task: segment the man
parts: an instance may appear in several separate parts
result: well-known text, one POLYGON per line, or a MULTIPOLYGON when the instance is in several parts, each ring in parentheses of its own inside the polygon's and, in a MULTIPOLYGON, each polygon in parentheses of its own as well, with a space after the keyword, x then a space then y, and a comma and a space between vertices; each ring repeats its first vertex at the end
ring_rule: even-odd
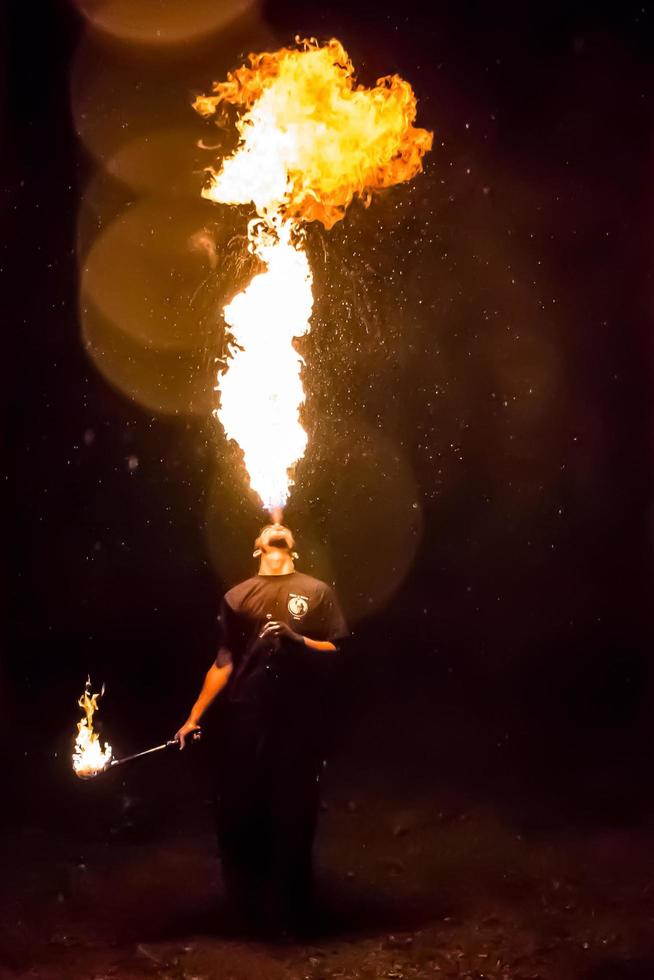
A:
POLYGON ((183 749, 186 736, 194 732, 209 705, 224 690, 219 720, 217 829, 224 881, 230 901, 249 923, 293 930, 305 924, 311 896, 311 857, 318 807, 318 782, 322 759, 321 734, 328 673, 339 640, 346 636, 347 628, 334 593, 325 583, 294 570, 295 542, 291 531, 280 523, 264 526, 255 543, 254 557, 260 557, 259 573, 228 591, 221 607, 222 643, 188 719, 177 734, 183 749))

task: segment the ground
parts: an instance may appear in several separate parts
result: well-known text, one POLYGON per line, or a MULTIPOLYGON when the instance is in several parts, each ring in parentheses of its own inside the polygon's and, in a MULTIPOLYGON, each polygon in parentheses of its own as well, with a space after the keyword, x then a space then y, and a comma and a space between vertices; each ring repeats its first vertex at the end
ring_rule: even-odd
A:
POLYGON ((654 980, 654 826, 560 826, 527 829, 492 805, 450 806, 422 797, 399 806, 390 796, 342 795, 329 787, 323 808, 318 852, 324 908, 315 936, 303 942, 259 942, 231 933, 225 922, 208 804, 157 824, 157 810, 143 818, 143 801, 130 795, 130 786, 115 781, 108 811, 93 810, 96 826, 80 832, 80 816, 86 821, 83 801, 56 832, 35 820, 5 835, 0 927, 0 977, 4 980, 81 980, 160 978, 175 980, 285 980, 452 978, 487 980, 654 980))

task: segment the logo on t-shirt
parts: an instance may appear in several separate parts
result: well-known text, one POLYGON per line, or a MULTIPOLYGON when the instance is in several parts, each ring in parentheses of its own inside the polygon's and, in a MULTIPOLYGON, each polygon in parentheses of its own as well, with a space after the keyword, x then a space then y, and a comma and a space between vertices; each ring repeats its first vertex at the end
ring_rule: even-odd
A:
POLYGON ((302 595, 290 593, 289 596, 288 605, 287 607, 293 618, 298 619, 302 618, 308 612, 308 598, 302 595))

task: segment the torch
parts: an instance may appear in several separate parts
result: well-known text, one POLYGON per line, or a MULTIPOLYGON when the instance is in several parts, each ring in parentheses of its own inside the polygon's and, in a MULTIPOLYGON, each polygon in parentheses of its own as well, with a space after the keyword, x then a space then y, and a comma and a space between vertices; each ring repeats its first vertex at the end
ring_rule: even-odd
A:
MULTIPOLYGON (((76 770, 76 775, 82 779, 91 779, 116 767, 145 756, 160 752, 173 747, 179 747, 180 743, 178 738, 176 737, 156 746, 124 757, 119 759, 112 759, 104 763, 101 768, 94 769, 76 770)), ((193 733, 192 741, 198 741, 201 737, 200 731, 193 733)))
MULTIPOLYGON (((99 707, 98 703, 104 692, 104 685, 99 693, 91 694, 91 682, 89 677, 86 682, 84 691, 79 699, 78 703, 85 713, 78 724, 78 729, 73 756, 73 769, 78 778, 91 779, 118 766, 145 756, 160 752, 179 745, 179 739, 176 737, 154 747, 118 759, 112 758, 113 752, 111 745, 105 742, 102 746, 98 733, 93 729, 93 716, 99 707)), ((200 740, 201 732, 196 731, 192 737, 192 741, 200 740)))

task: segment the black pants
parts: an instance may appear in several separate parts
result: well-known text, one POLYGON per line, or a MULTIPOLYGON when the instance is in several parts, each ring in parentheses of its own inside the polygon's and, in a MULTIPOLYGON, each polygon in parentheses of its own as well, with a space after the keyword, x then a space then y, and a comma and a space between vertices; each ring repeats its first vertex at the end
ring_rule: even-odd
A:
POLYGON ((250 923, 293 928, 304 924, 312 903, 312 852, 317 820, 319 783, 322 760, 319 752, 315 718, 303 721, 285 712, 266 714, 246 704, 225 704, 218 747, 217 830, 224 882, 228 897, 235 910, 250 923))

